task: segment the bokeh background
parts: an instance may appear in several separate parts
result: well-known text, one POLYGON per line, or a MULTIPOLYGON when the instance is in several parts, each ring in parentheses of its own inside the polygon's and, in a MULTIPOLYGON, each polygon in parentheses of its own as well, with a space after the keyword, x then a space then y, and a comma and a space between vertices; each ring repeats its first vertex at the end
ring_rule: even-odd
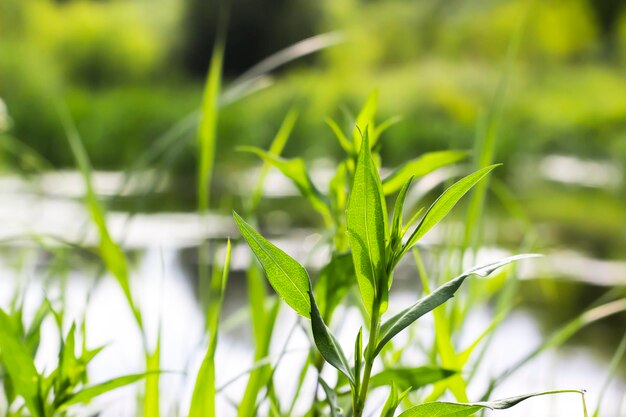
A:
MULTIPOLYGON (((303 157, 323 182, 325 170, 342 152, 324 118, 342 118, 347 108, 355 112, 373 89, 379 90, 379 119, 400 115, 403 120, 385 132, 382 154, 384 165, 392 167, 424 152, 445 149, 473 149, 490 116, 495 114, 495 161, 505 163, 496 175, 500 188, 490 195, 486 233, 492 245, 514 249, 532 240, 532 248, 549 255, 544 268, 535 271, 523 287, 523 308, 530 311, 537 334, 546 334, 608 291, 626 292, 626 2, 618 0, 320 0, 232 0, 228 8, 219 2, 199 0, 0 0, 0 178, 3 267, 17 275, 46 268, 46 257, 22 241, 24 235, 49 235, 78 244, 91 241, 79 200, 83 192, 58 110, 65 108, 75 122, 93 164, 97 191, 108 207, 113 230, 139 265, 157 264, 149 273, 158 272, 163 250, 194 295, 194 249, 203 238, 195 224, 197 147, 194 117, 199 108, 212 49, 220 21, 227 22, 224 70, 224 86, 234 85, 260 61, 307 38, 325 34, 319 50, 289 62, 258 79, 244 97, 233 100, 223 97, 219 121, 213 207, 217 219, 210 238, 221 238, 234 230, 228 219, 229 208, 238 206, 259 160, 236 150, 239 145, 267 147, 288 110, 295 107, 301 113, 284 155, 303 157), (132 172, 135 180, 121 188, 124 172, 132 172)), ((260 216, 274 235, 290 237, 288 230, 316 230, 320 222, 288 185, 272 175, 260 216)), ((626 328, 623 315, 593 326, 573 339, 571 346, 591 361, 581 366, 603 370, 626 328)), ((93 267, 82 258, 82 270, 93 267)), ((121 370, 136 365, 130 360, 121 370)))

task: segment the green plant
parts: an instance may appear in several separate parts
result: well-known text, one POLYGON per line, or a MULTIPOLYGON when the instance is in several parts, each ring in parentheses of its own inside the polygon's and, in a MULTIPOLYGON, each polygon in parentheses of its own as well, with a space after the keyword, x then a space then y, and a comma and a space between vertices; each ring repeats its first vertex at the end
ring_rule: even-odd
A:
MULTIPOLYGON (((373 367, 381 352, 392 339, 422 316, 442 305, 452 297, 470 275, 486 276, 510 262, 537 255, 518 255, 470 269, 436 289, 413 305, 384 321, 394 270, 400 261, 423 236, 445 217, 462 197, 497 165, 488 166, 469 175, 448 188, 425 212, 417 223, 421 209, 406 225, 403 220, 404 202, 413 178, 411 174, 399 191, 390 225, 388 220, 384 189, 372 151, 378 144, 376 130, 363 121, 373 119, 374 107, 371 98, 356 121, 356 129, 350 142, 337 128, 333 129, 349 154, 360 148, 355 165, 350 158, 345 163, 345 170, 354 173, 349 196, 338 196, 330 203, 316 190, 307 174, 302 161, 296 160, 286 161, 257 150, 252 150, 275 164, 280 170, 293 180, 303 194, 323 217, 325 224, 338 226, 343 223, 337 211, 333 218, 333 203, 346 201, 345 232, 364 313, 365 324, 369 330, 368 342, 364 350, 362 329, 357 332, 353 361, 348 361, 347 356, 326 323, 318 303, 319 292, 316 292, 306 269, 287 254, 268 241, 235 212, 235 220, 243 236, 262 266, 270 283, 281 298, 300 315, 310 319, 314 343, 324 361, 336 368, 350 386, 350 412, 356 417, 362 417, 369 391, 373 367), (414 223, 418 225, 409 232, 414 223)), ((445 413, 452 409, 458 415, 470 415, 482 408, 507 408, 535 394, 508 401, 469 404, 429 403, 411 408, 402 415, 411 416, 425 416, 437 412, 445 413)), ((399 393, 394 385, 383 415, 391 415, 407 392, 399 393)), ((333 391, 327 383, 319 377, 320 383, 327 396, 332 415, 339 413, 333 391)), ((338 281, 346 288, 355 284, 339 274, 328 277, 328 281, 338 281)), ((442 379, 450 375, 442 374, 442 379)))

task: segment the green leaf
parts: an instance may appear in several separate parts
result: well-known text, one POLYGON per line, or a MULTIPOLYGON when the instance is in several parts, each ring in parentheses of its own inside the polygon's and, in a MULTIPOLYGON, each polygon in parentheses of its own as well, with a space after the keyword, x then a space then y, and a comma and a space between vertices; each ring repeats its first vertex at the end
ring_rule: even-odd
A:
POLYGON ((511 262, 527 258, 541 256, 536 254, 521 254, 502 259, 498 261, 474 267, 448 282, 421 299, 411 306, 391 318, 382 325, 380 331, 380 339, 373 355, 375 355, 396 335, 414 322, 419 318, 447 301, 454 296, 455 293, 467 278, 471 275, 487 276, 497 269, 511 262))
POLYGON ((454 150, 452 151, 440 151, 427 153, 417 158, 403 164, 383 180, 383 191, 386 196, 399 190, 410 177, 421 177, 442 167, 461 161, 467 157, 467 152, 454 150))
POLYGON ((98 230, 100 240, 99 253, 107 269, 116 279, 122 289, 130 308, 139 327, 143 327, 142 317, 132 298, 128 264, 123 251, 111 237, 107 225, 105 213, 99 202, 92 183, 92 171, 90 161, 79 134, 67 111, 61 111, 60 115, 62 119, 70 147, 78 167, 81 172, 86 189, 85 204, 92 220, 98 230))
POLYGON ((327 318, 331 317, 335 309, 340 303, 355 281, 355 276, 354 267, 351 254, 347 253, 339 255, 335 253, 328 264, 320 271, 315 288, 315 297, 323 317, 327 318))
POLYGON ((39 417, 43 416, 43 411, 39 406, 39 388, 38 386, 40 378, 35 367, 34 360, 28 353, 28 349, 24 345, 20 339, 10 316, 0 308, 0 351, 2 355, 4 367, 11 378, 12 383, 15 393, 22 397, 29 412, 35 417, 39 417))
POLYGON ((406 195, 414 177, 411 175, 401 189, 397 197, 395 202, 390 233, 389 245, 390 253, 395 252, 398 247, 402 242, 403 234, 403 211, 406 195))
MULTIPOLYGON (((292 108, 287 114, 280 127, 269 148, 268 154, 277 156, 280 155, 290 136, 298 117, 298 112, 292 108)), ((263 184, 272 164, 266 160, 257 178, 257 180, 250 202, 250 212, 252 212, 258 205, 261 199, 263 191, 263 184)))
POLYGON ((378 290, 387 286, 386 281, 383 286, 380 282, 386 279, 385 266, 386 211, 382 187, 378 173, 371 156, 367 131, 363 141, 356 168, 353 185, 349 200, 347 211, 347 222, 348 236, 352 253, 355 271, 360 292, 367 311, 371 316, 375 300, 384 303, 384 294, 378 294, 378 290))
POLYGON ((71 405, 87 403, 96 397, 116 389, 139 381, 147 377, 150 373, 143 373, 141 374, 136 374, 128 375, 112 379, 83 389, 69 396, 58 409, 60 411, 71 405))
POLYGON ((290 179, 304 197, 308 200, 315 210, 320 213, 328 224, 332 224, 332 218, 329 205, 324 197, 315 186, 309 176, 304 162, 301 158, 289 159, 285 159, 256 147, 248 146, 243 146, 238 148, 239 150, 253 153, 260 157, 280 170, 284 175, 290 179))
POLYGON ((370 381, 370 387, 373 388, 381 386, 389 386, 395 383, 399 389, 404 390, 408 389, 415 390, 436 382, 447 378, 457 373, 457 371, 434 366, 423 366, 421 367, 405 367, 386 369, 373 376, 370 381))
POLYGON ((313 290, 311 286, 309 292, 311 307, 311 321, 313 337, 317 348, 321 355, 327 362, 345 375, 354 387, 355 379, 347 359, 339 343, 324 322, 317 305, 313 296, 313 290))
POLYGON ((400 393, 398 393, 399 390, 395 382, 391 382, 391 389, 387 400, 384 405, 383 409, 381 413, 381 417, 393 417, 397 408, 400 403, 406 396, 410 392, 411 388, 410 387, 400 393))
POLYGON ((342 417, 342 412, 338 405, 337 398, 336 394, 328 384, 320 377, 317 378, 324 391, 326 395, 326 400, 330 408, 330 417, 342 417))
POLYGON ((583 395, 583 392, 578 390, 561 390, 557 391, 550 391, 530 394, 491 401, 472 403, 432 402, 419 405, 411 408, 401 413, 399 417, 468 417, 483 409, 500 410, 510 408, 527 399, 538 396, 549 395, 564 393, 575 393, 583 395))
POLYGON ((330 118, 326 118, 326 124, 330 127, 342 148, 350 155, 354 152, 354 148, 352 142, 350 142, 336 122, 330 118))
POLYGON ((421 221, 411 235, 400 253, 396 258, 398 260, 422 237, 448 214, 456 204, 470 189, 490 172, 501 164, 495 164, 479 170, 471 174, 460 180, 447 189, 429 208, 421 221))
POLYGON ((237 213, 233 212, 235 221, 245 239, 262 266, 270 283, 279 296, 300 315, 309 318, 311 311, 311 301, 308 293, 310 285, 310 280, 307 272, 300 264, 280 249, 268 241, 240 217, 237 213))
MULTIPOLYGON (((378 91, 374 90, 370 94, 360 111, 355 121, 355 126, 352 133, 353 142, 355 151, 361 149, 362 136, 365 134, 366 130, 371 129, 374 133, 375 129, 374 118, 376 114, 378 105, 378 91)), ((371 147, 375 143, 370 143, 371 147)))
POLYGON ((339 344, 324 322, 314 298, 312 286, 307 272, 300 264, 284 252, 266 240, 248 224, 234 211, 234 218, 241 232, 264 269, 269 281, 281 298, 286 302, 297 312, 303 316, 311 318, 312 330, 315 343, 322 357, 330 364, 346 375, 354 385, 354 377, 344 353, 339 344), (302 298, 306 294, 307 300, 302 298))
POLYGON ((197 375, 192 396, 188 417, 212 417, 216 416, 215 403, 216 396, 215 373, 215 355, 218 339, 219 315, 222 305, 229 272, 231 253, 231 244, 229 239, 226 246, 226 252, 221 274, 217 273, 213 274, 211 281, 211 292, 209 300, 209 308, 207 320, 209 332, 209 344, 203 361, 197 375))
POLYGON ((204 212, 208 210, 210 199, 210 187, 214 161, 219 109, 218 99, 220 94, 222 74, 223 58, 224 51, 223 42, 219 34, 219 38, 215 43, 205 85, 201 108, 201 114, 198 129, 198 135, 200 158, 199 156, 198 188, 197 192, 198 196, 198 207, 200 212, 204 212))

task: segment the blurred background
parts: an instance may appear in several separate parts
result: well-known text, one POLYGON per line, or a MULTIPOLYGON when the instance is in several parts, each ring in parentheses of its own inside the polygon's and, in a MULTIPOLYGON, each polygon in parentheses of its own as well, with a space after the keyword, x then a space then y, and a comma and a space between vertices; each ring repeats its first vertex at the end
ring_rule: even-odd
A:
MULTIPOLYGON (((324 120, 329 116, 341 121, 346 108, 355 113, 373 89, 380 91, 379 120, 400 114, 402 120, 385 133, 381 152, 384 167, 393 167, 426 151, 473 148, 490 115, 495 114, 495 161, 504 163, 494 183, 504 185, 490 195, 485 233, 491 246, 513 250, 532 241, 532 249, 549 255, 523 285, 523 307, 531 318, 519 325, 539 337, 579 313, 605 291, 626 292, 626 2, 619 0, 386 0, 274 0, 270 1, 232 0, 226 19, 220 3, 201 0, 0 0, 0 234, 4 269, 12 275, 33 277, 49 266, 50 257, 25 242, 24 236, 51 236, 62 242, 92 245, 97 240, 79 201, 84 192, 59 115, 59 107, 65 107, 75 122, 94 167, 95 189, 107 205, 113 236, 122 242, 137 266, 137 275, 169 275, 188 283, 186 298, 199 299, 194 282, 196 246, 204 239, 221 239, 234 232, 228 215, 253 183, 259 159, 235 150, 241 144, 267 148, 290 107, 301 113, 284 155, 303 157, 321 184, 342 151, 324 120), (223 85, 233 94, 221 97, 211 232, 202 234, 195 214, 197 150, 195 121, 220 18, 227 20, 223 85), (290 56, 303 55, 260 77, 245 78, 257 63, 295 44, 290 56), (236 89, 252 80, 242 95, 236 89), (297 43, 315 36, 310 44, 297 43)), ((273 236, 314 243, 319 220, 287 182, 271 174, 259 216, 273 236)), ((626 327, 623 315, 584 330, 572 342, 569 353, 580 360, 580 380, 568 375, 565 381, 589 387, 601 384, 604 370, 626 327)), ((72 265, 78 278, 98 270, 89 261, 77 256, 72 265)), ((234 311, 245 284, 233 279, 230 310, 234 311)), ((137 365, 130 359, 117 367, 122 372, 137 365)), ((619 410, 617 393, 609 409, 619 410)), ((116 370, 102 365, 103 376, 116 370)), ((99 341, 115 334, 102 331, 99 341)), ((103 294, 102 307, 112 302, 103 294)), ((623 391, 623 379, 614 390, 623 391)))

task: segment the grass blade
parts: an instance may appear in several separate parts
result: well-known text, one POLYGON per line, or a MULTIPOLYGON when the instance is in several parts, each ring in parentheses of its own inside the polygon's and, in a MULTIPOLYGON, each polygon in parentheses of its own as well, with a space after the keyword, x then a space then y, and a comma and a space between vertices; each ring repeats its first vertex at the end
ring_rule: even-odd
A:
POLYGON ((219 321, 219 316, 221 309, 229 272, 231 252, 231 243, 228 239, 222 273, 213 275, 211 282, 210 306, 208 312, 207 322, 209 329, 209 345, 204 359, 198 372, 192 396, 188 417, 216 417, 215 402, 216 393, 215 376, 215 354, 217 346, 219 321))
POLYGON ((208 210, 210 199, 210 187, 213 168, 215 148, 217 133, 218 114, 219 110, 218 103, 218 98, 220 94, 224 48, 221 36, 216 42, 212 55, 201 107, 201 114, 198 129, 199 153, 200 151, 198 179, 198 207, 200 212, 204 212, 208 210))
POLYGON ((107 226, 105 212, 101 206, 94 189, 91 175, 92 169, 88 156, 78 132, 66 111, 60 112, 70 147, 79 169, 83 177, 86 190, 85 203, 91 218, 97 229, 100 237, 99 252, 107 269, 115 277, 123 291, 127 301, 140 328, 143 329, 143 324, 140 312, 133 300, 131 293, 128 264, 125 256, 122 250, 117 243, 115 243, 111 237, 107 226))

